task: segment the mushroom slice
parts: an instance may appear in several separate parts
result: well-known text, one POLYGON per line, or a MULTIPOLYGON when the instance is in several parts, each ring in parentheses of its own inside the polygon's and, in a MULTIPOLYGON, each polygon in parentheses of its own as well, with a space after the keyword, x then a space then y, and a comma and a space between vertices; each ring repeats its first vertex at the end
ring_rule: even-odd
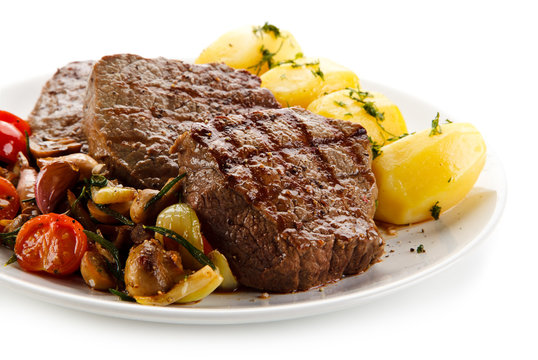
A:
POLYGON ((33 137, 30 141, 30 150, 33 156, 37 158, 46 157, 52 157, 65 155, 73 153, 79 153, 83 145, 74 139, 70 138, 48 139, 40 140, 33 137))
POLYGON ((131 249, 126 262, 125 271, 125 281, 127 293, 132 296, 150 296, 165 293, 185 277, 181 262, 180 255, 174 251, 166 251, 160 242, 154 239, 145 241, 141 244, 131 249))
POLYGON ((80 271, 83 278, 87 285, 96 290, 105 290, 116 287, 116 282, 114 278, 108 270, 109 266, 105 257, 95 250, 89 250, 84 255, 81 262, 80 271))

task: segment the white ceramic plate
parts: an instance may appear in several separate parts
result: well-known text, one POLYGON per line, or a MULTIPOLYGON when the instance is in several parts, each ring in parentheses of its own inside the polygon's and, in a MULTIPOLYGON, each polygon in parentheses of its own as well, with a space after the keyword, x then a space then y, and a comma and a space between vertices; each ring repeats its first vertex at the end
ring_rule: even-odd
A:
MULTIPOLYGON (((78 278, 58 279, 24 272, 15 264, 6 267, 0 265, 0 281, 4 284, 39 299, 71 308, 110 316, 159 322, 209 324, 261 322, 295 318, 328 312, 355 306, 359 303, 404 287, 446 268, 457 260, 478 242, 488 236, 501 215, 506 197, 506 184, 502 166, 497 158, 489 152, 485 167, 475 187, 462 203, 442 215, 442 219, 400 229, 397 236, 388 238, 386 252, 382 262, 374 266, 364 274, 347 278, 319 289, 296 293, 271 295, 268 299, 261 298, 259 292, 241 292, 230 294, 214 294, 194 305, 176 305, 165 307, 152 307, 119 301, 115 296, 91 290, 78 278), (410 252, 410 248, 415 248, 421 244, 427 249, 425 253, 410 252)), ((372 82, 362 81, 364 89, 381 91, 399 106, 407 122, 410 131, 428 128, 438 109, 412 96, 372 82)), ((39 77, 0 89, 0 108, 24 116, 30 112, 42 86, 49 77, 39 77)), ((9 250, 0 247, 0 264, 4 264, 11 255, 9 250)), ((450 119, 454 121, 468 121, 468 119, 450 119)))

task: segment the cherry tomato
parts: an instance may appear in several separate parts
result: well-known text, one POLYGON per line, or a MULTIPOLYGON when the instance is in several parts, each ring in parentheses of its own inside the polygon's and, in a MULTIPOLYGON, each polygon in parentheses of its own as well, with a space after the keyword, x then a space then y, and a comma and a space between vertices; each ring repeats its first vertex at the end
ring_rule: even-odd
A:
POLYGON ((0 219, 12 219, 16 216, 19 209, 19 197, 15 187, 10 181, 3 177, 0 177, 0 219))
POLYGON ((17 236, 14 250, 19 264, 21 268, 27 271, 42 271, 56 275, 67 275, 72 273, 79 269, 82 258, 87 249, 87 238, 83 231, 82 225, 72 218, 66 215, 50 213, 49 214, 41 215, 31 219, 22 226, 17 236))
POLYGON ((10 123, 0 121, 0 161, 11 163, 15 163, 17 156, 18 152, 21 151, 26 155, 26 139, 24 134, 14 125, 10 123))
POLYGON ((31 130, 30 126, 27 122, 15 115, 6 111, 0 110, 0 121, 10 123, 17 127, 24 136, 26 131, 30 136, 31 134, 31 130))

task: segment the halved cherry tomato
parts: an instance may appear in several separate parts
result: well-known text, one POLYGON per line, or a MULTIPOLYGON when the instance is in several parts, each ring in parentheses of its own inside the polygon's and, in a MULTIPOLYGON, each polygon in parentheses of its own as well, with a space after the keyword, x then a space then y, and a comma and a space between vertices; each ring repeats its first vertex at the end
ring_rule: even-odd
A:
POLYGON ((17 156, 18 152, 21 151, 26 155, 26 139, 24 134, 14 125, 10 123, 0 121, 0 161, 11 163, 15 163, 17 156))
POLYGON ((24 135, 27 131, 28 135, 32 135, 30 125, 24 120, 13 114, 6 111, 0 110, 0 121, 1 121, 13 124, 23 135, 24 135))
POLYGON ((79 269, 82 258, 87 249, 87 238, 80 223, 68 216, 60 214, 50 213, 49 214, 37 216, 24 224, 18 233, 14 250, 19 264, 21 268, 27 271, 42 271, 56 275, 67 275, 72 273, 79 269))
POLYGON ((13 219, 17 214, 19 207, 19 197, 15 187, 10 181, 3 177, 0 177, 0 219, 13 219))

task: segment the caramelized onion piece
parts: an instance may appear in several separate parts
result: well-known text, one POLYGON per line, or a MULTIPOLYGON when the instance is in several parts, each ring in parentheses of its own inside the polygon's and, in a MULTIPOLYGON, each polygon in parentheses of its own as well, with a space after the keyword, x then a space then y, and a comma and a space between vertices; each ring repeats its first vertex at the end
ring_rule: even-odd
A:
POLYGON ((36 216, 40 213, 35 203, 35 188, 37 177, 37 171, 29 165, 29 161, 21 151, 18 155, 17 165, 20 173, 17 185, 17 192, 19 196, 20 202, 21 214, 36 216))
POLYGON ((40 168, 51 163, 61 161, 70 163, 74 165, 79 169, 80 175, 80 180, 88 178, 92 175, 92 169, 100 164, 94 159, 87 154, 79 153, 73 153, 75 154, 64 155, 66 156, 54 157, 40 158, 37 160, 37 164, 40 168))
POLYGON ((45 214, 53 211, 55 207, 60 201, 66 197, 67 190, 71 188, 76 184, 79 177, 79 171, 74 165, 67 162, 62 162, 61 161, 45 165, 37 175, 35 191, 36 202, 40 211, 45 214))

